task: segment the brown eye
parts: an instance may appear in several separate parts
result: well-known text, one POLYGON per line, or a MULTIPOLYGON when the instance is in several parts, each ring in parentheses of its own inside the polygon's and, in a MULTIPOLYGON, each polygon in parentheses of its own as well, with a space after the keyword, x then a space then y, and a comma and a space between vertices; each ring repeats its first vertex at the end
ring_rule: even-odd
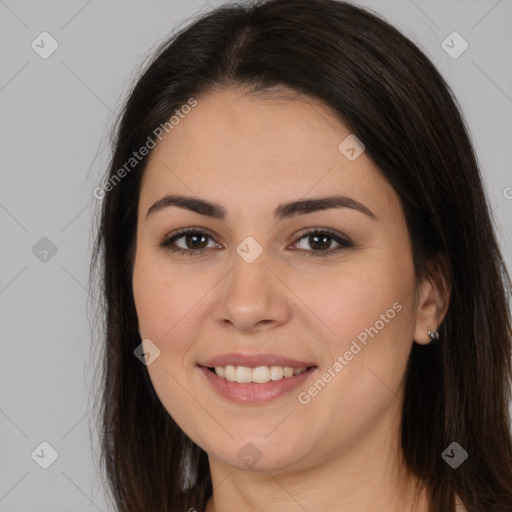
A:
MULTIPOLYGON (((177 233, 167 237, 159 244, 161 247, 171 251, 189 255, 198 255, 208 248, 208 239, 211 239, 211 236, 205 232, 197 229, 186 228, 186 229, 181 230, 177 233), (183 239, 181 245, 177 245, 176 242, 183 239)), ((214 244, 214 246, 218 246, 218 244, 214 244)))
MULTIPOLYGON (((354 243, 340 234, 336 232, 324 229, 316 229, 303 233, 301 236, 293 245, 293 247, 311 256, 325 256, 332 255, 343 249, 354 247, 354 243), (305 240, 305 245, 310 247, 299 247, 300 240, 305 240), (337 244, 333 249, 331 245, 334 242, 337 244)), ((209 234, 196 228, 186 228, 165 238, 159 245, 167 250, 189 256, 206 254, 206 249, 220 247, 209 234), (208 238, 215 245, 208 247, 208 238), (181 245, 177 245, 176 241, 182 240, 181 245)))
POLYGON ((179 238, 183 238, 185 242, 186 248, 191 249, 201 249, 206 248, 205 243, 207 240, 208 236, 201 233, 196 233, 192 234, 187 234, 179 238))
POLYGON ((343 249, 355 246, 352 242, 343 237, 339 234, 328 230, 311 230, 303 234, 293 246, 307 253, 312 256, 324 256, 335 253, 342 249, 343 249), (305 240, 305 245, 310 247, 312 250, 303 247, 299 247, 300 240, 305 240), (339 245, 333 249, 331 245, 333 241, 339 245))

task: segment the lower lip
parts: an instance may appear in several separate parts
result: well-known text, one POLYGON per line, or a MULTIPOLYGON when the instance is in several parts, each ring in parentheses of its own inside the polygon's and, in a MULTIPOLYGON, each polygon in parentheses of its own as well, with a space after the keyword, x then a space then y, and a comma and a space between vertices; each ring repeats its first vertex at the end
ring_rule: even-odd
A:
POLYGON ((213 388, 222 396, 236 403, 258 403, 267 402, 295 389, 309 377, 317 367, 311 367, 301 374, 290 377, 285 377, 276 381, 270 381, 266 383, 244 383, 232 382, 220 377, 205 367, 199 367, 213 388))

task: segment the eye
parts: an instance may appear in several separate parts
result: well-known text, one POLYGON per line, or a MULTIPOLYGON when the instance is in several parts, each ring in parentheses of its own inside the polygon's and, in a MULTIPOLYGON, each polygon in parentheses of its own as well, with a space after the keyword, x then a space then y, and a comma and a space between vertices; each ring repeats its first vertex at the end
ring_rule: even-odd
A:
POLYGON ((176 253, 191 255, 198 255, 207 248, 207 239, 212 237, 210 235, 203 231, 196 228, 185 228, 166 238, 159 244, 161 247, 176 253), (175 246, 175 242, 183 238, 184 247, 175 246))
MULTIPOLYGON (((353 247, 354 243, 339 233, 327 229, 315 228, 303 233, 297 241, 290 246, 298 249, 309 256, 328 256, 347 248, 353 247), (304 239, 313 250, 304 249, 300 245, 304 239), (338 244, 334 249, 330 248, 332 241, 338 244)), ((195 256, 205 255, 205 249, 211 249, 212 246, 208 246, 208 239, 211 239, 214 247, 220 247, 207 232, 197 228, 185 228, 165 238, 158 244, 163 248, 172 252, 184 255, 195 256), (182 245, 177 245, 177 242, 182 239, 182 245)))
POLYGON ((349 248, 354 246, 352 241, 338 233, 328 229, 316 228, 303 233, 302 235, 294 245, 297 249, 305 250, 299 246, 303 238, 309 246, 317 249, 312 251, 306 249, 305 251, 308 256, 327 256, 337 252, 343 249, 349 248), (329 248, 333 240, 339 245, 335 249, 329 248))

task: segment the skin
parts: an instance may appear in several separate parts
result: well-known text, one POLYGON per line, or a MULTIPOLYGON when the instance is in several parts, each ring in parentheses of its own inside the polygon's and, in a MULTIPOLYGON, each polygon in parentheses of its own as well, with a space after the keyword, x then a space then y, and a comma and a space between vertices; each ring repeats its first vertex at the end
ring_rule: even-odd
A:
MULTIPOLYGON (((237 90, 223 90, 198 98, 198 105, 162 140, 152 153, 141 185, 133 276, 133 290, 142 341, 149 338, 161 352, 147 370, 161 402, 185 433, 208 453, 214 491, 206 512, 257 511, 427 511, 426 495, 402 465, 399 432, 406 363, 413 343, 429 344, 428 330, 436 330, 447 312, 448 292, 429 279, 416 286, 410 241, 398 196, 364 152, 351 162, 337 148, 351 131, 327 108, 312 98, 282 99, 254 97, 237 90), (314 362, 319 367, 300 388, 264 404, 234 404, 216 394, 196 364, 215 355, 236 351, 247 353, 274 353, 314 362), (298 401, 298 392, 307 390, 350 347, 352 342, 397 302, 403 307, 306 406, 298 401), (276 222, 271 213, 281 202, 341 194, 360 201, 374 213, 375 219, 349 208, 316 211, 276 222), (221 204, 228 212, 224 222, 177 207, 169 207, 146 217, 151 204, 170 193, 196 196, 221 204), (179 255, 158 246, 165 237, 186 227, 200 228, 209 234, 202 256, 179 255), (337 242, 330 238, 331 256, 314 256, 319 244, 301 235, 307 228, 329 228, 351 238, 356 245, 336 252, 337 242), (234 250, 248 236, 254 237, 264 252, 250 265, 234 250), (247 442, 254 443, 262 458, 250 468, 236 456, 247 442)), ((190 250, 196 246, 182 238, 175 243, 190 250)))

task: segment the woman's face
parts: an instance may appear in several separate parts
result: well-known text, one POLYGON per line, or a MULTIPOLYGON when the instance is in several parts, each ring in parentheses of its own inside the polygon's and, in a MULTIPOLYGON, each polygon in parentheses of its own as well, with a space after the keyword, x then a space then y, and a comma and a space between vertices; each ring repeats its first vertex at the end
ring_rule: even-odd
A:
POLYGON ((244 96, 238 91, 222 91, 200 99, 154 149, 141 185, 133 278, 133 291, 144 350, 153 354, 147 369, 160 401, 184 432, 217 462, 237 467, 272 470, 301 469, 347 453, 370 436, 383 436, 398 429, 406 363, 414 340, 426 344, 429 326, 415 303, 414 272, 409 238, 398 196, 357 144, 336 116, 314 100, 281 101, 244 96), (196 202, 216 203, 214 208, 202 206, 199 213, 168 201, 150 208, 166 196, 185 196, 196 202), (347 198, 321 210, 309 201, 340 196, 347 198), (161 245, 183 228, 193 228, 194 234, 181 234, 166 246, 161 245), (207 368, 217 366, 220 376, 207 368), (308 368, 300 374, 289 369, 308 368))

